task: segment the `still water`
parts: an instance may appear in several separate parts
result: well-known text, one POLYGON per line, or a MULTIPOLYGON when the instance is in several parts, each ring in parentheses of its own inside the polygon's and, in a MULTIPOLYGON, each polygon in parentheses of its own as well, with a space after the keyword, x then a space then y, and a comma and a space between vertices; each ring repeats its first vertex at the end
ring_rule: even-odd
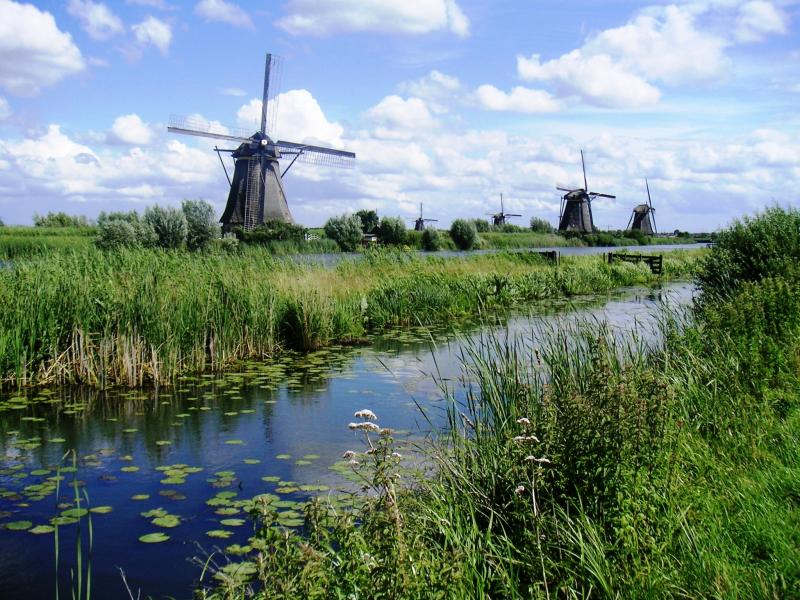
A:
POLYGON ((674 303, 688 303, 693 289, 687 284, 670 284, 659 290, 628 288, 604 296, 538 304, 489 325, 474 324, 459 331, 400 329, 376 336, 370 346, 355 348, 336 347, 304 355, 288 355, 268 363, 250 363, 234 374, 183 378, 176 387, 166 390, 98 392, 82 388, 59 388, 0 396, 0 577, 0 596, 7 599, 54 598, 56 582, 54 519, 58 525, 61 597, 69 597, 70 571, 76 563, 76 537, 79 531, 84 542, 83 562, 89 558, 86 542, 88 515, 93 526, 92 591, 95 598, 128 597, 119 572, 122 568, 135 596, 190 598, 201 570, 196 561, 212 551, 245 545, 253 530, 246 513, 246 500, 260 494, 275 494, 280 511, 280 522, 288 528, 302 525, 302 503, 312 495, 323 494, 337 502, 347 502, 343 492, 353 489, 341 454, 348 449, 361 450, 359 440, 347 427, 357 409, 368 408, 378 414, 380 426, 395 428, 402 447, 428 432, 431 426, 420 414, 417 404, 425 407, 435 426, 444 421, 443 405, 434 377, 455 378, 462 372, 459 357, 469 338, 490 332, 532 335, 537 326, 588 317, 604 320, 621 333, 650 324, 660 300, 668 297, 674 303), (61 460, 69 449, 75 449, 78 469, 73 473, 73 459, 61 460), (80 508, 74 503, 73 479, 79 480, 80 508), (85 516, 86 492, 91 513, 85 516))

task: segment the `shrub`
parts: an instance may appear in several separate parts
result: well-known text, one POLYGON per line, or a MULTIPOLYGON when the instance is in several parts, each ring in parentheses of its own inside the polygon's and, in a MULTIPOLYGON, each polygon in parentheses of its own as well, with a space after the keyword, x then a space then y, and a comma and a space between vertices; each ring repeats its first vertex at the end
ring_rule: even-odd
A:
POLYGON ((461 219, 456 219, 452 224, 450 230, 450 235, 457 247, 461 250, 468 250, 473 248, 478 241, 478 232, 475 223, 461 219))
POLYGON ((89 225, 87 218, 82 215, 69 215, 63 212, 49 212, 45 217, 34 213, 33 220, 35 227, 85 227, 89 225))
POLYGON ((441 238, 437 229, 431 228, 426 228, 422 233, 422 246, 425 251, 438 251, 441 247, 441 238))
POLYGON ((542 233, 552 233, 554 229, 550 223, 545 219, 537 217, 532 217, 530 221, 530 229, 535 232, 542 233))
POLYGON ((497 232, 506 233, 521 233, 526 232, 526 229, 520 226, 510 223, 506 223, 501 225, 495 226, 494 225, 489 229, 497 232))
POLYGON ((184 200, 182 204, 182 211, 186 220, 187 228, 187 238, 186 236, 187 247, 191 250, 195 250, 205 248, 210 244, 211 240, 219 236, 220 228, 216 220, 213 206, 208 202, 201 200, 184 200))
POLYGON ((185 243, 187 238, 187 222, 186 218, 182 212, 172 207, 166 207, 155 206, 147 208, 142 219, 147 224, 151 226, 158 240, 158 246, 169 249, 174 249, 182 247, 185 243))
POLYGON ((385 244, 399 245, 405 243, 406 233, 406 228, 404 223, 399 217, 384 217, 379 223, 377 231, 379 241, 385 244))
POLYGON ((136 228, 129 220, 121 219, 113 219, 104 221, 98 225, 98 232, 95 242, 98 248, 105 250, 110 250, 125 247, 135 247, 140 245, 138 240, 136 228))
POLYGON ((301 226, 279 220, 269 220, 249 231, 239 228, 234 229, 235 236, 243 242, 250 244, 268 245, 270 242, 281 241, 305 242, 305 236, 308 230, 301 226))
POLYGON ((638 245, 645 245, 649 244, 649 240, 647 236, 640 230, 626 230, 623 234, 624 238, 632 239, 636 241, 638 245))
POLYGON ((355 213, 359 218, 361 222, 362 232, 365 233, 373 233, 378 226, 379 222, 377 211, 373 210, 360 210, 355 213))
POLYGON ((343 251, 354 251, 358 246, 362 238, 361 219, 357 216, 352 214, 348 215, 347 214, 336 217, 332 217, 326 222, 324 227, 325 235, 335 241, 343 251))
POLYGON ((481 219, 474 219, 471 221, 475 227, 477 232, 484 233, 490 231, 491 227, 488 221, 481 219))

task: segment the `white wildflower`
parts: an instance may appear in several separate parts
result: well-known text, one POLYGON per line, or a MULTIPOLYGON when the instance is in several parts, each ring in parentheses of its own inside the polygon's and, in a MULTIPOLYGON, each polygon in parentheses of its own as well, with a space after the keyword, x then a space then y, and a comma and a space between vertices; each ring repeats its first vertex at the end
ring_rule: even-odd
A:
POLYGON ((516 495, 520 495, 524 494, 526 490, 525 486, 521 485, 518 485, 515 489, 515 493, 516 495))
POLYGON ((392 458, 399 459, 403 458, 401 454, 397 452, 394 452, 391 454, 392 458))
POLYGON ((383 428, 381 429, 380 430, 380 434, 384 436, 388 436, 392 434, 393 432, 393 430, 389 428, 383 428))
POLYGON ((352 466, 357 466, 360 464, 358 460, 352 459, 349 462, 348 460, 348 464, 352 466))
POLYGON ((517 423, 521 425, 528 426, 530 425, 530 421, 527 417, 523 417, 519 419, 518 418, 517 423))
POLYGON ((369 431, 376 432, 380 430, 379 425, 366 421, 364 422, 355 423, 351 423, 347 426, 352 430, 356 430, 369 431))
POLYGON ((512 441, 519 443, 529 443, 533 442, 538 443, 539 439, 534 435, 527 435, 529 436, 522 435, 512 437, 512 441))
POLYGON ((551 464, 550 460, 544 457, 538 458, 531 455, 530 455, 525 458, 526 461, 531 462, 535 462, 539 464, 551 464))
POLYGON ((342 454, 342 458, 347 460, 353 458, 356 454, 354 451, 350 450, 347 451, 342 454))
POLYGON ((368 409, 363 409, 354 413, 354 417, 361 418, 372 421, 377 420, 377 417, 374 412, 368 409))

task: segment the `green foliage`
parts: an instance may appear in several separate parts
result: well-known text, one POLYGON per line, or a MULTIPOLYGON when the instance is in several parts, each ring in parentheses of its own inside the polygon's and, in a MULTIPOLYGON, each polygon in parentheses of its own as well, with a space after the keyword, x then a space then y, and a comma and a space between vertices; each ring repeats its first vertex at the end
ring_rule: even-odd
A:
POLYGON ((450 236, 453 241, 460 250, 469 250, 475 247, 478 242, 478 232, 474 222, 470 222, 462 219, 456 219, 452 224, 450 230, 450 236))
POLYGON ((347 214, 336 217, 329 218, 324 227, 325 235, 336 242, 342 251, 351 252, 355 250, 359 245, 363 236, 361 219, 357 216, 352 214, 348 215, 347 214))
POLYGON ((280 220, 269 220, 249 231, 239 228, 234 231, 237 238, 246 243, 251 244, 267 245, 268 242, 279 241, 283 241, 304 242, 307 229, 301 226, 280 220))
POLYGON ((4 227, 5 225, 5 224, 1 217, 0 220, 0 227, 4 227))
POLYGON ((635 240, 637 245, 647 245, 649 242, 649 237, 645 235, 642 231, 637 229, 638 230, 626 230, 623 234, 624 238, 635 240))
POLYGON ((475 226, 476 230, 480 233, 489 232, 492 226, 487 220, 483 219, 472 219, 471 221, 475 226))
POLYGON ((426 228, 422 233, 422 248, 426 251, 438 251, 441 247, 441 237, 438 230, 434 228, 426 228))
POLYGON ((379 224, 379 218, 376 210, 367 210, 363 209, 356 212, 355 215, 359 217, 361 223, 362 233, 374 233, 379 224))
POLYGON ((535 232, 542 233, 553 233, 554 229, 550 222, 545 219, 538 217, 532 217, 530 221, 530 229, 535 232))
POLYGON ((187 226, 187 230, 186 243, 189 250, 197 250, 206 248, 214 238, 219 237, 220 233, 220 227, 216 220, 213 206, 208 202, 201 200, 184 200, 182 204, 182 211, 185 217, 187 226))
POLYGON ((378 238, 381 243, 393 245, 400 245, 406 242, 406 228, 403 220, 397 217, 385 217, 381 219, 377 229, 378 238))
POLYGON ((188 230, 186 217, 181 211, 171 207, 152 206, 146 209, 142 219, 145 224, 150 226, 155 233, 159 247, 169 249, 177 249, 182 247, 186 244, 188 230))
POLYGON ((69 215, 63 212, 49 212, 45 217, 35 213, 33 217, 34 226, 39 227, 87 227, 89 224, 88 219, 82 215, 69 215))
POLYGON ((98 232, 95 242, 98 248, 105 250, 109 250, 121 248, 131 248, 140 246, 136 226, 127 219, 107 219, 98 224, 98 232))
POLYGON ((501 225, 492 225, 489 230, 492 231, 504 233, 515 234, 524 233, 528 231, 527 229, 518 225, 511 223, 506 223, 501 225))

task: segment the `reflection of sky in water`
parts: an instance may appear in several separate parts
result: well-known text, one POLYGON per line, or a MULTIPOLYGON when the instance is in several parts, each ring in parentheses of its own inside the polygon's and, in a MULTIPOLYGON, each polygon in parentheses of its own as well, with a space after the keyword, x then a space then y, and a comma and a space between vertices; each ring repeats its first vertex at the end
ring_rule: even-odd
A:
MULTIPOLYGON (((55 473, 32 475, 34 469, 54 469, 67 448, 76 448, 80 459, 78 477, 85 482, 92 506, 111 505, 112 513, 94 516, 93 586, 98 598, 126 595, 116 567, 123 567, 130 585, 146 594, 187 598, 201 569, 188 560, 206 550, 246 542, 252 526, 221 527, 221 518, 206 501, 222 490, 235 491, 239 500, 275 490, 279 483, 262 481, 265 475, 300 483, 322 483, 334 489, 352 486, 330 468, 347 449, 361 450, 362 439, 346 428, 356 409, 369 408, 378 414, 380 425, 414 433, 429 427, 415 406, 437 407, 440 395, 433 376, 450 380, 460 374, 461 337, 440 328, 432 332, 434 343, 423 330, 397 330, 378 337, 370 348, 335 348, 305 356, 288 357, 270 365, 249 365, 244 373, 226 375, 221 381, 206 377, 190 378, 166 393, 136 392, 97 394, 82 388, 41 393, 39 401, 27 405, 4 398, 0 422, 0 509, 3 523, 26 520, 42 525, 58 513, 54 493, 39 500, 24 487, 39 484, 55 473), (183 518, 180 527, 159 529, 139 513, 159 506, 183 518), (181 485, 162 485, 165 474, 156 468, 175 464, 202 467, 202 472, 189 474, 181 485), (223 470, 236 473, 230 486, 218 490, 207 480, 223 470), (172 538, 163 544, 141 544, 137 537, 156 531, 163 531, 172 538), (222 528, 234 531, 225 541, 208 537, 205 532, 222 528), (186 498, 177 500, 158 494, 169 489, 186 498), (148 500, 132 501, 135 494, 150 494, 148 500), (140 467, 135 473, 120 470, 130 466, 140 467), (259 459, 259 464, 246 464, 245 459, 259 459)), ((637 320, 647 323, 658 300, 641 289, 621 291, 609 297, 543 304, 476 330, 528 335, 538 325, 592 316, 624 330, 637 320)), ((0 530, 0 586, 4 598, 52 597, 54 585, 53 536, 0 530)), ((74 559, 74 526, 60 527, 62 576, 68 582, 68 568, 74 559)), ((672 285, 663 292, 685 302, 691 293, 688 285, 672 285)), ((290 500, 303 500, 309 493, 294 492, 281 495, 290 500)), ((69 501, 73 491, 62 489, 60 502, 69 501)), ((444 413, 434 408, 428 415, 440 419, 444 413)))

